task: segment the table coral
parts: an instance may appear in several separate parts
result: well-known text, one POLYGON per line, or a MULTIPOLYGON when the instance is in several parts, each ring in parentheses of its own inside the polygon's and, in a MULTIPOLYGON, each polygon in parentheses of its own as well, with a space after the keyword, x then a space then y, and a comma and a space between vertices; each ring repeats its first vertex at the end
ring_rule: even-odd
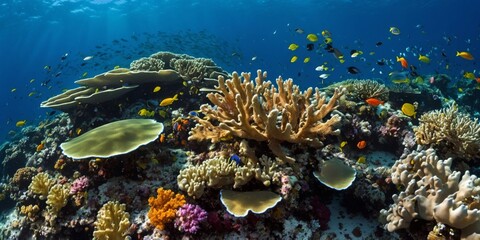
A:
POLYGON ((97 215, 97 221, 93 224, 95 224, 95 230, 93 233, 94 239, 101 240, 101 239, 108 240, 116 239, 115 240, 125 239, 127 230, 129 229, 130 225, 129 217, 130 217, 129 213, 125 211, 127 205, 116 202, 109 201, 101 207, 97 215))
POLYGON ((157 228, 161 230, 165 230, 165 225, 173 221, 175 218, 177 209, 186 203, 184 195, 180 194, 176 194, 170 190, 165 190, 161 187, 157 189, 157 197, 149 197, 148 201, 150 208, 147 214, 151 224, 157 228))
POLYGON ((344 90, 336 89, 328 103, 324 94, 320 93, 319 89, 309 88, 305 91, 301 92, 298 86, 293 84, 293 79, 284 80, 280 77, 276 80, 278 88, 269 81, 265 81, 266 73, 259 70, 253 82, 250 74, 244 73, 240 76, 235 71, 232 75, 232 79, 226 81, 221 75, 218 79, 217 92, 206 94, 213 106, 205 103, 200 107, 200 111, 206 116, 202 119, 197 117, 198 123, 192 130, 189 140, 209 140, 214 143, 231 136, 258 141, 268 141, 269 149, 284 162, 296 162, 293 158, 286 155, 281 148, 280 143, 285 142, 307 145, 313 147, 319 147, 323 146, 322 140, 328 135, 338 133, 335 129, 335 125, 339 123, 342 117, 335 115, 326 120, 327 115, 336 108, 337 99, 343 94, 344 90))

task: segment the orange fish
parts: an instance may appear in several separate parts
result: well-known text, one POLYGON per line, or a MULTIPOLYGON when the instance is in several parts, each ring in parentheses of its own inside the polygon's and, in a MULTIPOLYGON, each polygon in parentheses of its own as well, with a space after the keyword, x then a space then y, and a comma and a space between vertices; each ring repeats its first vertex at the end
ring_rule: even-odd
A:
POLYGON ((399 57, 397 56, 396 58, 397 62, 400 62, 403 69, 404 68, 408 68, 408 63, 404 57, 399 57))
POLYGON ((480 77, 478 77, 475 79, 477 83, 480 83, 480 77))
POLYGON ((41 151, 44 147, 44 141, 43 141, 37 146, 36 150, 37 152, 41 151))
POLYGON ((165 134, 161 134, 159 138, 159 142, 161 143, 165 142, 165 134))
POLYGON ((376 107, 379 105, 383 104, 385 102, 375 98, 369 98, 364 101, 371 106, 376 107))
POLYGON ((366 142, 365 140, 361 140, 363 141, 359 141, 357 144, 357 148, 360 149, 364 149, 365 148, 367 143, 366 142))

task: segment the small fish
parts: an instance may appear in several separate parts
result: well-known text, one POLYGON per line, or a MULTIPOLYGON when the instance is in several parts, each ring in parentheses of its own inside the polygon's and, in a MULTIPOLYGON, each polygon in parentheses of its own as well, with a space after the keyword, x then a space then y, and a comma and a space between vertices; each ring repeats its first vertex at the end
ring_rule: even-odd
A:
POLYGON ((406 115, 407 116, 411 117, 416 118, 416 109, 414 105, 410 103, 404 103, 401 108, 402 113, 406 115))
POLYGON ((456 53, 456 57, 457 56, 461 57, 467 60, 474 60, 473 54, 472 56, 469 52, 463 51, 461 52, 457 51, 456 53))
POLYGON ((44 68, 45 70, 50 71, 51 70, 51 66, 47 65, 45 65, 44 68))
POLYGON ((318 78, 322 79, 326 79, 331 75, 329 74, 322 74, 318 76, 320 77, 318 78))
POLYGON ((296 28, 295 31, 296 33, 303 34, 304 32, 304 30, 300 28, 296 28))
POLYGON ((36 80, 34 78, 29 81, 31 83, 32 83, 36 80))
POLYGON ((289 45, 288 49, 292 51, 296 51, 294 50, 298 49, 299 45, 298 45, 294 43, 293 43, 289 45))
POLYGON ((88 72, 84 72, 82 75, 82 78, 86 77, 88 74, 88 72))
POLYGON ((331 44, 333 41, 333 39, 329 37, 328 37, 324 39, 324 43, 327 44, 331 44))
POLYGON ((364 149, 366 147, 367 143, 365 140, 362 140, 357 143, 357 148, 360 149, 364 149))
POLYGON ((345 141, 342 141, 340 144, 340 148, 344 148, 347 144, 349 142, 345 141))
POLYGON ((15 92, 17 89, 16 88, 12 88, 11 91, 11 92, 15 92))
POLYGON ((92 56, 87 56, 83 58, 83 61, 87 61, 92 59, 94 57, 92 56))
POLYGON ((472 72, 465 72, 463 75, 464 78, 472 80, 475 79, 475 74, 472 72))
POLYGON ((400 34, 400 30, 396 27, 390 27, 389 31, 394 35, 399 35, 400 34))
POLYGON ((166 134, 162 133, 159 138, 159 142, 161 143, 165 142, 165 135, 166 134))
POLYGON ((167 112, 164 110, 159 110, 158 113, 162 118, 165 118, 167 116, 167 112))
POLYGON ((312 42, 314 42, 318 41, 318 38, 316 34, 311 33, 309 34, 308 34, 306 38, 308 38, 306 39, 312 42))
POLYGON ((377 41, 376 45, 375 43, 376 47, 378 47, 382 45, 383 45, 383 43, 379 41, 378 43, 377 41))
POLYGON ((68 58, 68 53, 65 53, 61 58, 62 61, 66 60, 67 56, 68 58))
POLYGON ((324 66, 326 65, 321 65, 319 66, 318 66, 314 69, 317 71, 324 71, 328 70, 328 67, 324 66))
POLYGON ((351 74, 356 74, 360 73, 360 70, 357 68, 353 66, 351 66, 347 68, 347 71, 351 74))
POLYGON ((177 93, 174 97, 170 98, 166 98, 161 101, 159 105, 160 106, 166 106, 171 105, 174 101, 178 100, 178 95, 177 93))
POLYGON ((31 97, 37 93, 34 91, 32 93, 31 91, 28 95, 28 97, 31 97))
POLYGON ((140 109, 138 113, 139 116, 146 117, 153 117, 155 113, 154 111, 148 111, 147 109, 143 108, 144 109, 140 109))
POLYGON ((190 111, 188 114, 189 116, 196 117, 198 116, 198 111, 190 111))
POLYGON ((311 51, 314 50, 314 44, 312 43, 310 43, 306 45, 306 47, 307 51, 311 51))
POLYGON ((365 164, 367 159, 365 156, 360 156, 357 161, 357 163, 361 164, 365 164))
POLYGON ((363 52, 358 50, 351 50, 350 52, 350 56, 353 58, 355 58, 362 54, 363 54, 363 52))
POLYGON ((37 144, 36 151, 38 152, 40 151, 44 148, 45 144, 44 146, 44 141, 40 141, 42 142, 38 145, 37 144))
POLYGON ((161 87, 160 86, 156 86, 153 90, 154 93, 160 91, 161 89, 161 87))
POLYGON ((383 104, 385 102, 375 98, 369 98, 364 101, 371 106, 376 107, 379 105, 383 104))
POLYGON ((230 158, 231 161, 235 161, 237 165, 241 165, 242 163, 241 159, 237 154, 233 154, 230 158))
POLYGON ((117 65, 113 67, 115 68, 113 69, 116 69, 121 68, 119 67, 121 66, 117 65))
POLYGON ((321 33, 324 38, 328 38, 326 37, 330 38, 331 37, 331 33, 327 30, 323 30, 321 33))
POLYGON ((81 128, 77 128, 76 131, 75 131, 77 135, 80 135, 82 131, 82 129, 81 128))
POLYGON ((410 83, 410 79, 408 78, 404 78, 406 79, 396 79, 392 80, 393 83, 398 84, 408 84, 410 83))
POLYGON ((27 120, 21 120, 16 122, 16 127, 23 127, 26 123, 27 120))
POLYGON ((306 57, 303 61, 303 63, 308 63, 310 61, 310 57, 306 57))
POLYGON ((183 86, 187 87, 188 86, 188 82, 187 81, 183 81, 182 84, 183 86))
POLYGON ((293 56, 290 61, 292 63, 296 62, 298 58, 297 56, 293 56))
POLYGON ((427 56, 419 54, 419 56, 418 60, 425 63, 430 63, 430 60, 427 56))
POLYGON ((398 57, 397 55, 396 60, 398 63, 399 61, 403 69, 404 68, 408 68, 408 63, 404 57, 398 57))
POLYGON ((251 61, 255 61, 257 58, 257 56, 253 56, 251 59, 251 61))

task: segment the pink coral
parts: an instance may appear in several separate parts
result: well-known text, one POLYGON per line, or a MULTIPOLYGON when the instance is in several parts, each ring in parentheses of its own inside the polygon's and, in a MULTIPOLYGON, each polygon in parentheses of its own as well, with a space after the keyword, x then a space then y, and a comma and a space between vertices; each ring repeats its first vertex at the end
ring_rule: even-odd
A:
POLYGON ((89 180, 85 175, 74 180, 71 186, 70 193, 71 194, 75 194, 78 192, 82 192, 86 190, 89 185, 89 180))
POLYGON ((191 204, 185 204, 177 210, 176 214, 177 218, 175 220, 175 227, 181 231, 192 234, 194 234, 198 231, 200 223, 207 219, 207 212, 197 205, 191 204))

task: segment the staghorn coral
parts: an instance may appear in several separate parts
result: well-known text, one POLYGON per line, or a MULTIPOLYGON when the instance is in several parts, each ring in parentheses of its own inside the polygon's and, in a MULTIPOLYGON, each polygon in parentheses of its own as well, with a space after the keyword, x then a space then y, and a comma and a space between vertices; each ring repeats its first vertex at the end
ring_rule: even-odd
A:
POLYGON ((32 193, 40 195, 39 199, 44 199, 48 197, 50 187, 51 187, 55 184, 55 180, 51 178, 50 177, 47 173, 43 172, 39 173, 33 177, 31 182, 29 186, 29 189, 32 193))
POLYGON ((109 201, 101 207, 97 215, 97 221, 94 222, 95 228, 93 235, 94 239, 101 240, 116 240, 125 239, 127 235, 127 231, 130 226, 129 216, 130 217, 129 213, 125 211, 127 205, 116 202, 109 201))
POLYGON ((152 225, 161 230, 165 230, 165 225, 171 222, 175 219, 176 212, 180 207, 186 203, 184 195, 180 194, 176 194, 170 190, 165 190, 162 188, 157 188, 157 197, 149 197, 148 201, 150 208, 148 212, 148 217, 152 225))
POLYGON ((454 104, 442 109, 428 112, 422 115, 419 119, 420 123, 418 127, 414 128, 416 139, 418 144, 429 146, 448 156, 452 155, 467 160, 480 157, 480 124, 476 118, 472 120, 469 115, 458 111, 458 107, 454 104))
POLYGON ((333 127, 340 122, 341 116, 334 115, 325 121, 326 116, 335 108, 336 100, 343 94, 343 90, 336 89, 330 101, 326 102, 326 97, 317 89, 310 88, 303 92, 300 91, 298 86, 294 85, 292 78, 285 81, 280 77, 276 79, 278 89, 269 81, 265 81, 266 73, 258 69, 257 76, 253 82, 249 73, 243 73, 240 77, 235 71, 232 75, 232 79, 226 81, 221 75, 218 79, 217 93, 210 93, 206 95, 216 107, 204 103, 199 110, 206 116, 202 119, 197 117, 198 124, 191 130, 189 140, 208 140, 215 143, 232 136, 259 141, 268 141, 269 148, 282 161, 292 163, 296 160, 286 155, 281 148, 280 143, 285 142, 297 144, 303 144, 313 147, 323 147, 322 141, 327 135, 339 133, 333 127))
POLYGON ((386 217, 387 222, 386 227, 390 232, 400 229, 408 228, 413 220, 417 218, 440 223, 462 230, 462 238, 476 236, 480 236, 480 231, 478 227, 480 224, 480 206, 478 203, 480 196, 480 179, 466 171, 463 175, 459 172, 450 170, 452 162, 451 158, 444 160, 439 159, 434 149, 430 148, 431 149, 414 151, 408 155, 404 154, 392 167, 392 182, 397 185, 401 186, 404 190, 397 194, 393 195, 394 204, 392 204, 388 210, 382 210, 382 214, 386 217))

